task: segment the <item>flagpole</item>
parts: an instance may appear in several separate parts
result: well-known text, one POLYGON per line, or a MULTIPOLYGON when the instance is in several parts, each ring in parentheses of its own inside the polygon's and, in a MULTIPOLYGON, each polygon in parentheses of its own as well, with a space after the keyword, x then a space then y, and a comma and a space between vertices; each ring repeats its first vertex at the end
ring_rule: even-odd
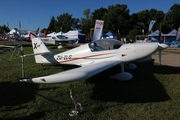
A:
POLYGON ((21 28, 21 22, 19 20, 19 31, 21 28))

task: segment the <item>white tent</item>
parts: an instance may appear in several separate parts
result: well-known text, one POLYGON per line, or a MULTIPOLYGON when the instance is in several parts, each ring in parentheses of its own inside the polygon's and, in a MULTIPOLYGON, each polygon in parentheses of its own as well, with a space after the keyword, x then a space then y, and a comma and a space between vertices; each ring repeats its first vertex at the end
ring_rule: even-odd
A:
POLYGON ((164 35, 166 36, 176 36, 177 32, 175 29, 173 30, 167 34, 164 35))
MULTIPOLYGON (((161 31, 157 30, 152 33, 147 36, 159 36, 159 32, 161 31)), ((161 32, 161 36, 165 36, 166 35, 161 32)))
MULTIPOLYGON (((157 30, 152 33, 147 36, 149 36, 151 40, 158 40, 159 38, 159 32, 161 31, 157 30)), ((161 32, 161 36, 163 40, 163 43, 167 42, 166 41, 165 34, 161 32)))

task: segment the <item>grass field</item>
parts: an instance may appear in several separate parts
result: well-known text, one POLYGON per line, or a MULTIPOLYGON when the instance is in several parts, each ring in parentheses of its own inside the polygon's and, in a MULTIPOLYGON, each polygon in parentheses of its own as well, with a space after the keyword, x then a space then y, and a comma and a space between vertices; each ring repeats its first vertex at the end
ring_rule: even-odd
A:
MULTIPOLYGON (((21 57, 13 57, 12 62, 2 61, 0 63, 0 120, 146 120, 180 120, 180 69, 175 67, 165 66, 161 66, 153 63, 153 61, 137 64, 137 69, 133 70, 125 70, 133 74, 133 80, 126 82, 121 82, 110 79, 109 77, 119 71, 119 67, 117 66, 103 72, 89 79, 72 83, 75 87, 73 91, 75 98, 80 101, 83 107, 83 111, 79 115, 72 117, 69 116, 69 112, 74 109, 74 105, 70 99, 69 90, 70 83, 58 84, 32 84, 19 82, 21 75, 21 57)), ((34 77, 51 74, 74 68, 76 66, 62 66, 46 65, 42 67, 35 63, 34 57, 25 57, 25 77, 34 77)), ((26 55, 27 54, 32 53, 32 49, 30 45, 23 48, 26 55)), ((49 48, 54 48, 53 46, 49 46, 49 48)))

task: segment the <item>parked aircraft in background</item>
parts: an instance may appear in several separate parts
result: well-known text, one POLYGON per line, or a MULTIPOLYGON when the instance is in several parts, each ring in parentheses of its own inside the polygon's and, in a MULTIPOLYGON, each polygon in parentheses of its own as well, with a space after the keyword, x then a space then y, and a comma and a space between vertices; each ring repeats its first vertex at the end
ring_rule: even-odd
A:
POLYGON ((35 34, 31 32, 29 33, 29 37, 32 41, 33 38, 40 38, 44 44, 45 43, 47 45, 54 45, 58 44, 58 42, 57 44, 55 40, 50 40, 49 38, 43 37, 39 37, 35 34))
POLYGON ((49 35, 45 36, 50 40, 53 40, 60 43, 71 43, 69 44, 77 43, 79 39, 78 38, 68 37, 61 34, 56 33, 54 34, 53 34, 50 36, 51 35, 47 36, 49 35))
POLYGON ((78 42, 78 38, 69 38, 65 36, 61 35, 53 36, 42 37, 38 37, 38 36, 32 33, 29 34, 30 38, 31 39, 36 38, 40 38, 44 44, 45 43, 47 45, 58 45, 58 48, 62 48, 64 45, 70 43, 68 44, 73 44, 78 42))

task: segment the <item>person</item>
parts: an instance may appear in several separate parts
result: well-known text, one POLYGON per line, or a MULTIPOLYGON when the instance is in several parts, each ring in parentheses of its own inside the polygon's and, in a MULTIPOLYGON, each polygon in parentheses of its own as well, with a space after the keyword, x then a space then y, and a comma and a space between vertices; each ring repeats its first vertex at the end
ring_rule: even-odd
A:
POLYGON ((124 38, 122 37, 121 37, 121 42, 125 43, 124 42, 124 38))
POLYGON ((148 42, 148 38, 145 38, 143 42, 146 42, 144 43, 148 42))

